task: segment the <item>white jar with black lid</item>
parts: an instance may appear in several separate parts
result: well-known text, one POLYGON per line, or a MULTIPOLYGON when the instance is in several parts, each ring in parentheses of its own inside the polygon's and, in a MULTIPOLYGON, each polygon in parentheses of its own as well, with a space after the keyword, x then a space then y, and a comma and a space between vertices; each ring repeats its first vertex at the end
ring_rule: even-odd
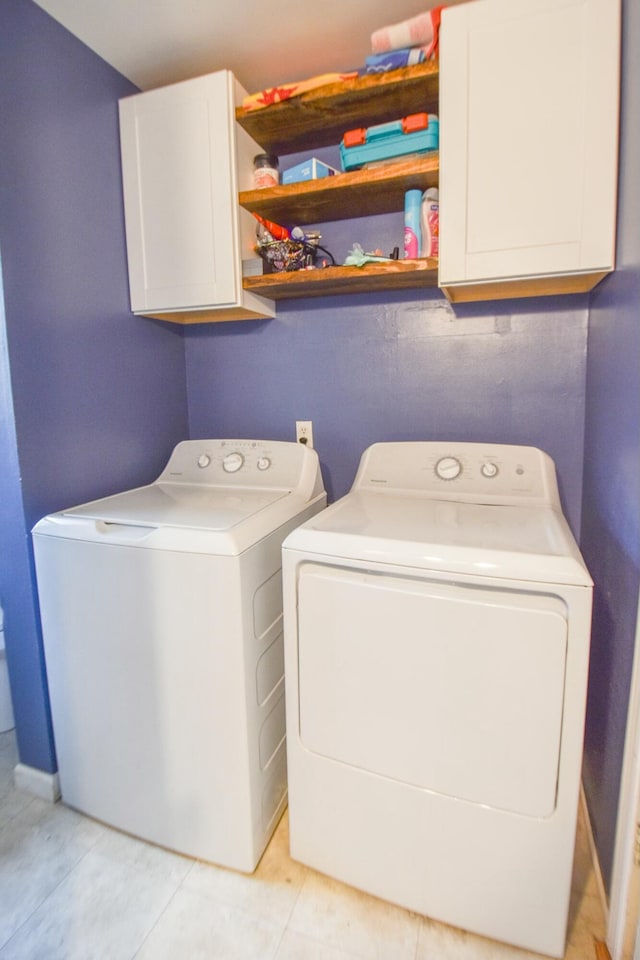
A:
POLYGON ((279 161, 277 156, 264 153, 256 155, 253 162, 254 167, 253 174, 253 183, 255 188, 261 188, 277 186, 279 182, 279 161))

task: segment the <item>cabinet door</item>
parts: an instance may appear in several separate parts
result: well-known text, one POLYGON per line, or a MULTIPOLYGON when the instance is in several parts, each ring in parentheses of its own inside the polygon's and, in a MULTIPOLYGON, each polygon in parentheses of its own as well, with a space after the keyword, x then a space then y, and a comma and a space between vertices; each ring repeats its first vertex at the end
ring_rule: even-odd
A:
POLYGON ((584 276, 586 290, 613 268, 617 171, 619 68, 619 0, 481 0, 444 11, 441 36, 440 108, 441 208, 440 285, 575 274, 584 276))
POLYGON ((131 299, 133 311, 167 310, 235 303, 239 294, 239 277, 234 150, 233 111, 229 72, 221 72, 127 98, 120 102, 121 141, 131 299))

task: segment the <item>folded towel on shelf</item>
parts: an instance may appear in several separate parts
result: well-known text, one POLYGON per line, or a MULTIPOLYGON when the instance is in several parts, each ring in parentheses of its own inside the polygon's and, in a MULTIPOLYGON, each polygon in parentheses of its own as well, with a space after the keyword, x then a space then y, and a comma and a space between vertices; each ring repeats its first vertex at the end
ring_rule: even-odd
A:
POLYGON ((256 110, 300 95, 315 88, 357 77, 358 71, 343 73, 329 73, 316 76, 303 81, 292 82, 266 89, 258 93, 246 96, 241 104, 245 110, 256 110))
POLYGON ((426 48, 422 47, 412 47, 387 52, 382 54, 374 54, 365 58, 365 73, 380 73, 423 62, 426 58, 426 48))
POLYGON ((443 6, 437 6, 432 9, 407 20, 383 27, 373 32, 371 36, 371 46, 373 54, 380 54, 409 47, 424 47, 426 51, 425 60, 436 54, 441 13, 443 6))

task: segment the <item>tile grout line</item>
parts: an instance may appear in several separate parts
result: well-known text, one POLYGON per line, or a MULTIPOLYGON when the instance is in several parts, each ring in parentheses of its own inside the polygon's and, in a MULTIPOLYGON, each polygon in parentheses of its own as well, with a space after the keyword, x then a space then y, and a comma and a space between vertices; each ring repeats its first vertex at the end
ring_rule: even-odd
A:
MULTIPOLYGON (((181 879, 175 885, 173 892, 160 912, 143 937, 140 943, 131 956, 129 960, 134 960, 138 956, 154 930, 183 886, 186 879, 193 870, 195 865, 198 861, 189 857, 190 861, 190 866, 181 879)), ((146 844, 146 841, 139 841, 141 842, 146 844)))
POLYGON ((32 796, 30 799, 26 801, 25 805, 18 810, 9 817, 10 818, 0 825, 0 833, 6 829, 14 820, 33 805, 37 798, 32 796))
POLYGON ((5 950, 19 933, 21 932, 34 916, 47 902, 59 888, 69 877, 92 850, 95 844, 92 844, 78 859, 34 908, 26 918, 16 928, 5 942, 0 947, 0 959, 5 950))
POLYGON ((308 868, 304 865, 304 875, 303 880, 292 904, 281 934, 273 957, 276 960, 281 946, 288 929, 292 917, 301 895, 308 878, 308 868))
MULTIPOLYGON (((371 958, 359 952, 355 952, 350 949, 346 949, 340 946, 336 947, 332 944, 315 936, 307 931, 302 931, 290 926, 290 921, 296 906, 301 896, 309 878, 314 873, 313 868, 305 866, 305 876, 293 906, 282 937, 287 930, 296 935, 319 945, 325 948, 329 947, 333 951, 334 949, 355 960, 371 960, 371 958)), ((417 954, 419 943, 419 935, 416 944, 416 950, 413 960, 417 960, 417 954)), ((405 908, 397 908, 409 913, 411 912, 405 908)), ((420 916, 416 914, 416 918, 420 921, 420 916)), ((277 960, 277 952, 274 959, 277 960)))
POLYGON ((414 960, 419 960, 420 949, 421 943, 421 934, 423 923, 422 919, 422 915, 416 914, 418 921, 417 935, 416 942, 416 946, 414 956, 414 960))
POLYGON ((603 911, 605 923, 605 929, 608 925, 609 917, 609 906, 599 858, 596 845, 588 806, 583 782, 581 781, 580 785, 579 802, 583 814, 586 831, 591 863, 595 875, 598 894, 603 911))
MULTIPOLYGON (((185 878, 183 878, 175 887, 175 889, 158 915, 144 935, 140 943, 131 956, 129 960, 135 960, 139 955, 149 938, 163 917, 179 891, 185 878)), ((187 876, 191 869, 184 875, 187 876)))

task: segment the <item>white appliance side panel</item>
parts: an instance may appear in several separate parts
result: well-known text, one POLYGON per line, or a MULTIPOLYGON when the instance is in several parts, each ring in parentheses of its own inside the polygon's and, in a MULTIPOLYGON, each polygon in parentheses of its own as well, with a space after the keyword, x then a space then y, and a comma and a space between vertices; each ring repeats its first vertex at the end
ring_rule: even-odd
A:
POLYGON ((564 605, 557 597, 494 590, 389 576, 309 563, 300 566, 298 585, 298 637, 301 741, 308 750, 363 770, 445 795, 533 817, 552 815, 556 802, 568 632, 564 605))
POLYGON ((248 765, 248 741, 242 635, 239 560, 34 537, 47 669, 63 800, 74 807, 140 837, 203 859, 250 870, 255 867, 248 765))
POLYGON ((246 748, 246 760, 250 784, 255 853, 261 854, 277 823, 286 804, 287 794, 286 761, 286 729, 284 703, 284 677, 282 567, 282 541, 293 528, 321 510, 325 504, 324 497, 317 500, 276 528, 241 556, 241 607, 246 617, 243 678, 248 732, 246 748))

